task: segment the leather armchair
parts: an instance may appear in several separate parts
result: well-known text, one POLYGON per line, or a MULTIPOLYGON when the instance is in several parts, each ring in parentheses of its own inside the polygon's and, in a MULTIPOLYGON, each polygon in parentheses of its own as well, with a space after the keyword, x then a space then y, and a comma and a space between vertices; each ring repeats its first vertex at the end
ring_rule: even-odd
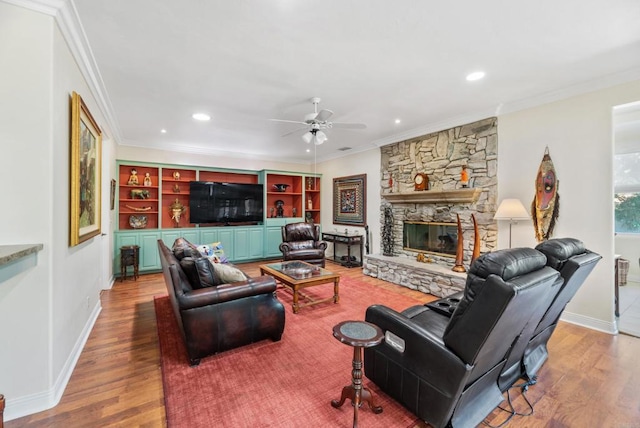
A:
POLYGON ((535 318, 549 293, 554 294, 562 281, 558 272, 546 265, 546 257, 537 250, 528 247, 491 252, 478 258, 470 267, 464 292, 451 318, 424 305, 411 307, 400 313, 382 305, 374 305, 367 309, 365 319, 379 326, 385 333, 385 342, 375 347, 364 349, 365 374, 384 391, 422 419, 435 427, 454 426, 477 426, 503 399, 502 392, 498 385, 498 380, 518 336, 531 323, 538 324, 539 318, 535 318))
POLYGON ((282 226, 282 242, 279 247, 283 255, 283 261, 294 260, 298 260, 325 267, 325 251, 328 244, 320 239, 320 226, 310 223, 301 223, 293 223, 282 226))
POLYGON ((602 257, 598 254, 585 248, 583 242, 572 238, 563 238, 544 241, 535 248, 547 256, 547 265, 559 271, 564 281, 554 299, 544 314, 525 350, 522 362, 522 376, 530 379, 534 378, 538 370, 548 358, 547 343, 558 324, 560 317, 566 306, 602 257))

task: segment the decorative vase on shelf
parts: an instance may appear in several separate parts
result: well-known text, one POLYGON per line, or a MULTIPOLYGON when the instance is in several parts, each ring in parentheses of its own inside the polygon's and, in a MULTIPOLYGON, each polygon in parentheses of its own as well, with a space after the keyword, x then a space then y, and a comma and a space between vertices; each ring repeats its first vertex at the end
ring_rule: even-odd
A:
POLYGON ((313 209, 313 203, 311 199, 308 199, 308 209, 311 210, 313 209))

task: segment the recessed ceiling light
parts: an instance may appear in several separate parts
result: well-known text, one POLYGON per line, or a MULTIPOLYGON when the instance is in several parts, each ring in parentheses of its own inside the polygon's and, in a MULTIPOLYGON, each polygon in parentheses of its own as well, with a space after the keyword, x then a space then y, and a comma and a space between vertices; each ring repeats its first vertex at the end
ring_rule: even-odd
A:
POLYGON ((478 71, 471 73, 466 76, 466 80, 469 81, 474 81, 479 80, 485 77, 485 72, 481 71, 478 71))
POLYGON ((204 113, 194 113, 192 116, 193 119, 200 121, 208 121, 211 119, 210 116, 204 113))
POLYGON ((164 134, 168 132, 167 131, 166 129, 161 129, 160 132, 164 134))
POLYGON ((401 119, 395 119, 395 124, 400 124, 401 123, 401 119))
POLYGON ((310 151, 310 149, 306 149, 306 152, 309 153, 310 151))

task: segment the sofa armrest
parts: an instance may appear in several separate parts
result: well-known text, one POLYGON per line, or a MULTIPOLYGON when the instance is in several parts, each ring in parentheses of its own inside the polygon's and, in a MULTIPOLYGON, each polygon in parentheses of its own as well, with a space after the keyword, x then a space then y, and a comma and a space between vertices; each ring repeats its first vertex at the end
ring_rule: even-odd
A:
POLYGON ((263 294, 274 293, 276 289, 276 283, 274 278, 269 276, 260 276, 242 281, 220 285, 215 287, 209 287, 195 290, 185 293, 178 298, 180 309, 190 309, 244 298, 263 294))
POLYGON ((461 388, 464 384, 461 380, 468 376, 472 368, 445 346, 442 339, 397 311, 382 305, 372 305, 366 311, 365 320, 379 326, 386 334, 387 330, 404 341, 404 351, 401 352, 391 345, 384 342, 375 349, 383 353, 389 358, 403 361, 402 366, 411 371, 434 387, 435 389, 447 394, 455 394, 459 391, 453 389, 461 388))

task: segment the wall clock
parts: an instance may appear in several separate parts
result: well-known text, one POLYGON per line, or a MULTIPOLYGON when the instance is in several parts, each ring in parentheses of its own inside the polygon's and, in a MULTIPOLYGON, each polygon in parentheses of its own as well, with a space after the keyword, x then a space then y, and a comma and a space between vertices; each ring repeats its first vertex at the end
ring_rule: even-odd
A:
POLYGON ((417 173, 414 178, 414 190, 419 191, 423 191, 428 189, 428 178, 427 174, 423 173, 417 173))

